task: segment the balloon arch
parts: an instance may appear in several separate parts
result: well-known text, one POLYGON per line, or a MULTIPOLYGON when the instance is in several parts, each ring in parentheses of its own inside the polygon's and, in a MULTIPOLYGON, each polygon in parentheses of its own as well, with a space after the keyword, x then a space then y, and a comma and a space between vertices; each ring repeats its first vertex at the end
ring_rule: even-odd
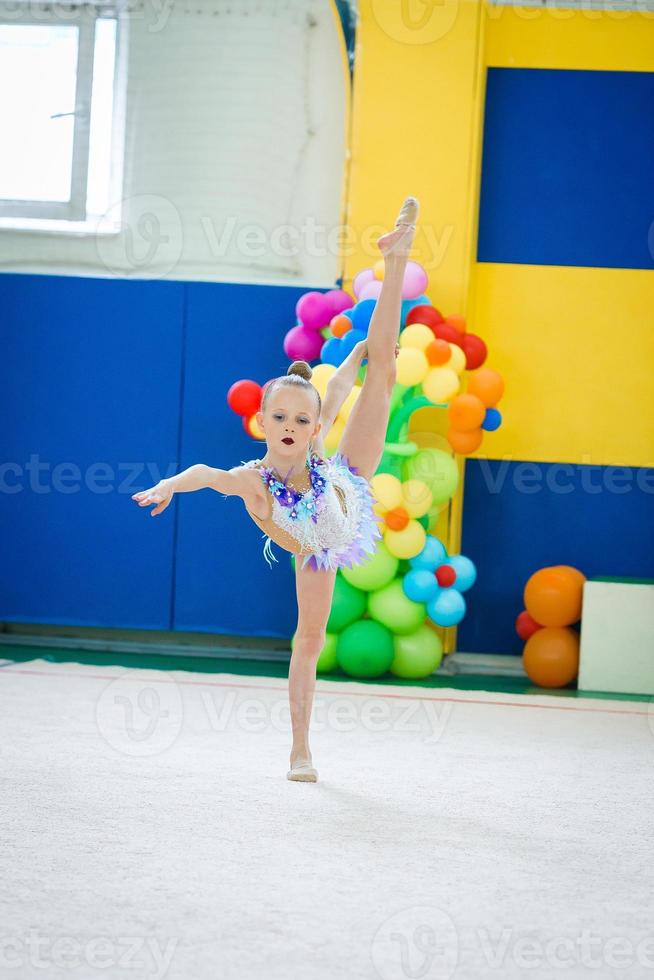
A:
MULTIPOLYGON (((371 484, 383 534, 375 554, 365 564, 338 570, 326 642, 318 663, 319 673, 340 669, 354 677, 377 677, 388 671, 401 678, 421 678, 430 675, 441 663, 444 648, 438 629, 459 624, 466 613, 465 595, 477 579, 473 561, 461 554, 449 555, 442 541, 430 532, 431 518, 451 500, 459 484, 459 471, 454 454, 469 455, 481 446, 485 433, 497 430, 503 421, 498 406, 505 386, 500 373, 486 366, 487 348, 482 338, 468 330, 462 314, 443 315, 427 297, 428 276, 421 264, 409 260, 404 276, 397 372, 384 454, 371 484), (407 435, 412 414, 423 407, 439 407, 447 412, 449 450, 419 447, 407 435)), ((330 378, 358 341, 365 339, 382 284, 384 260, 362 271, 353 279, 353 296, 341 289, 303 293, 296 305, 296 323, 284 337, 284 351, 290 360, 314 361, 312 380, 323 398, 330 378)), ((230 387, 227 401, 253 439, 264 440, 256 420, 265 386, 244 378, 230 387)), ((334 453, 361 388, 356 384, 325 439, 325 454, 334 453)), ((359 381, 366 375, 362 365, 359 381)))

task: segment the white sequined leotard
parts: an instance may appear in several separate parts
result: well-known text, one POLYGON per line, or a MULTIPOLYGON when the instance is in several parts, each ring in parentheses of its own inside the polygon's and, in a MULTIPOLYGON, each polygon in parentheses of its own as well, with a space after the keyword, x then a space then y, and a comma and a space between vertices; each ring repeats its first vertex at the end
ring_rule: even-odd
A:
MULTIPOLYGON (((345 456, 338 452, 326 459, 313 452, 307 460, 312 487, 304 493, 289 489, 272 470, 263 465, 260 460, 243 461, 243 465, 258 469, 265 485, 272 497, 272 521, 298 542, 299 550, 310 553, 304 556, 302 567, 309 566, 315 570, 336 569, 343 566, 352 567, 366 561, 376 551, 376 541, 383 537, 379 525, 382 519, 373 512, 374 498, 367 480, 357 473, 356 467, 350 466, 345 456)), ((278 561, 271 549, 272 539, 265 534, 264 556, 272 569, 271 559, 278 561)))

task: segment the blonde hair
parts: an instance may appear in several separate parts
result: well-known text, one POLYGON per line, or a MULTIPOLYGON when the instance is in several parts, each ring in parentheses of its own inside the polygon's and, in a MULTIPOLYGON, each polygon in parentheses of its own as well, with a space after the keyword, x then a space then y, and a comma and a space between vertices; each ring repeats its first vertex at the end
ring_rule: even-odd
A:
POLYGON ((267 386, 264 392, 261 408, 261 412, 265 411, 266 404, 273 389, 286 386, 299 387, 312 391, 317 401, 317 413, 319 418, 321 410, 321 398, 318 391, 310 380, 313 373, 312 369, 308 362, 301 360, 296 360, 291 363, 287 370, 287 374, 273 379, 267 386))

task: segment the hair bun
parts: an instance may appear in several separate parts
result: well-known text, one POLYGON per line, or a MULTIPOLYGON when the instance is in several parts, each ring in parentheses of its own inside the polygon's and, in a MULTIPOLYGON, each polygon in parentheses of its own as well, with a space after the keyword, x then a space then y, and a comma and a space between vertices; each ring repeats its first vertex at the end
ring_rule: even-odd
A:
POLYGON ((287 370, 287 375, 291 375, 295 374, 299 375, 308 381, 311 379, 313 372, 308 362, 301 360, 296 360, 291 363, 287 370))

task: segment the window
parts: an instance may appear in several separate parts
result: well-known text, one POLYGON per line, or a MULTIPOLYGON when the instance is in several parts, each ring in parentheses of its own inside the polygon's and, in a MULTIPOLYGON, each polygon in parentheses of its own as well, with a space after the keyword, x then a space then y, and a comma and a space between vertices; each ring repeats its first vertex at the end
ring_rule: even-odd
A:
POLYGON ((0 2, 0 131, 3 150, 0 159, 0 221, 6 227, 57 227, 97 219, 121 192, 116 183, 118 169, 112 150, 116 141, 114 100, 118 21, 114 11, 88 5, 38 5, 3 7, 0 2))

